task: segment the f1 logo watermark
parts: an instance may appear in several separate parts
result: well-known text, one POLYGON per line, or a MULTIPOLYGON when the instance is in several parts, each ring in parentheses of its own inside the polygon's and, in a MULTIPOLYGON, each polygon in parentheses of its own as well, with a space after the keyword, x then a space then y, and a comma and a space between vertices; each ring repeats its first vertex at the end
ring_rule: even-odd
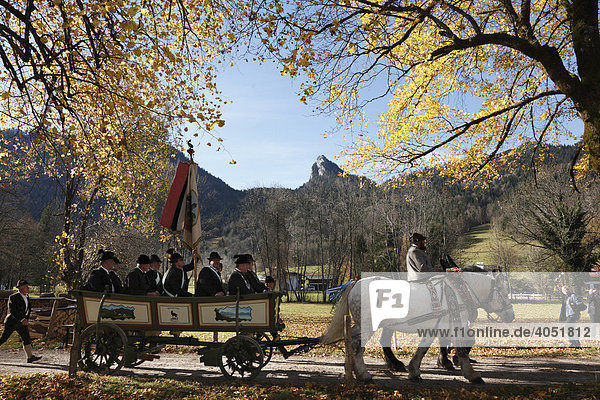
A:
POLYGON ((410 286, 409 282, 403 280, 377 279, 369 283, 369 296, 371 313, 372 329, 374 331, 378 329, 381 321, 388 319, 400 319, 404 318, 408 315, 410 295, 410 286))

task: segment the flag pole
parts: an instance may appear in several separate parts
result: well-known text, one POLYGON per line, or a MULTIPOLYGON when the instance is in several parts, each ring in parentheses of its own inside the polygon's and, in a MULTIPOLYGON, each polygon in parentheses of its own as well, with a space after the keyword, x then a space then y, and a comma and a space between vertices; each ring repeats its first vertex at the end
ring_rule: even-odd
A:
MULTIPOLYGON (((197 269, 198 253, 200 252, 195 250, 197 249, 193 248, 192 247, 192 252, 194 267, 193 273, 194 291, 196 290, 197 276, 197 269)), ((193 155, 195 151, 194 152, 193 145, 190 139, 187 141, 188 147, 187 152, 189 155, 190 161, 190 165, 194 165, 193 155)))

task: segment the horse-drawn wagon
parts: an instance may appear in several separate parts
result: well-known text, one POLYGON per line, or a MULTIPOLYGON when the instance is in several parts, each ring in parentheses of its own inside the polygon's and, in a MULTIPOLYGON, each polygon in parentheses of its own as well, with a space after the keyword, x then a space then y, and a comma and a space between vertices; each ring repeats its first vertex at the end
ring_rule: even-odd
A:
POLYGON ((254 378, 270 360, 275 348, 279 349, 286 358, 295 353, 307 350, 318 343, 319 338, 280 339, 279 334, 284 327, 279 316, 280 293, 272 293, 217 297, 168 297, 138 296, 77 290, 72 292, 77 301, 78 323, 76 346, 78 368, 87 371, 111 374, 124 367, 133 367, 154 358, 164 345, 182 345, 195 346, 204 364, 210 366, 219 366, 225 377, 254 378), (182 336, 181 332, 227 332, 234 334, 224 342, 216 341, 201 340, 193 336, 182 336), (296 346, 288 351, 285 346, 296 346), (170 334, 162 335, 166 330, 170 334))

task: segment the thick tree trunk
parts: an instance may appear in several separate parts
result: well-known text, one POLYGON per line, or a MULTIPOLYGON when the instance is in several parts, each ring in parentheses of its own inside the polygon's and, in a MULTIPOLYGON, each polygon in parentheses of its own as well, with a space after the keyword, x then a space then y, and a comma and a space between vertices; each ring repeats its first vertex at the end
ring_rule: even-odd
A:
POLYGON ((583 118, 584 124, 584 131, 583 140, 590 154, 590 168, 597 173, 600 174, 600 115, 597 114, 595 118, 591 118, 587 120, 583 118))

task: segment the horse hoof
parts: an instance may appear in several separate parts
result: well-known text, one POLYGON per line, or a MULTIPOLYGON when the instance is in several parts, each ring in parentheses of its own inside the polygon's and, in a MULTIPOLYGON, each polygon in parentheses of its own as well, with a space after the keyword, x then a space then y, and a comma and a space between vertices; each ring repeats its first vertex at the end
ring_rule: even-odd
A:
POLYGON ((448 371, 456 371, 451 361, 447 359, 443 360, 438 359, 437 364, 437 366, 444 369, 448 371))
POLYGON ((455 354, 452 359, 453 363, 455 367, 460 368, 460 361, 459 359, 455 354))
POLYGON ((404 373, 408 372, 408 371, 405 366, 402 362, 398 361, 399 362, 389 363, 388 362, 388 366, 390 370, 396 372, 400 372, 404 373))
POLYGON ((423 378, 422 380, 421 376, 413 376, 415 377, 410 377, 409 380, 410 382, 417 383, 421 383, 423 382, 423 378))
POLYGON ((470 381, 471 383, 476 384, 485 384, 485 381, 480 377, 475 379, 474 379, 470 381))

